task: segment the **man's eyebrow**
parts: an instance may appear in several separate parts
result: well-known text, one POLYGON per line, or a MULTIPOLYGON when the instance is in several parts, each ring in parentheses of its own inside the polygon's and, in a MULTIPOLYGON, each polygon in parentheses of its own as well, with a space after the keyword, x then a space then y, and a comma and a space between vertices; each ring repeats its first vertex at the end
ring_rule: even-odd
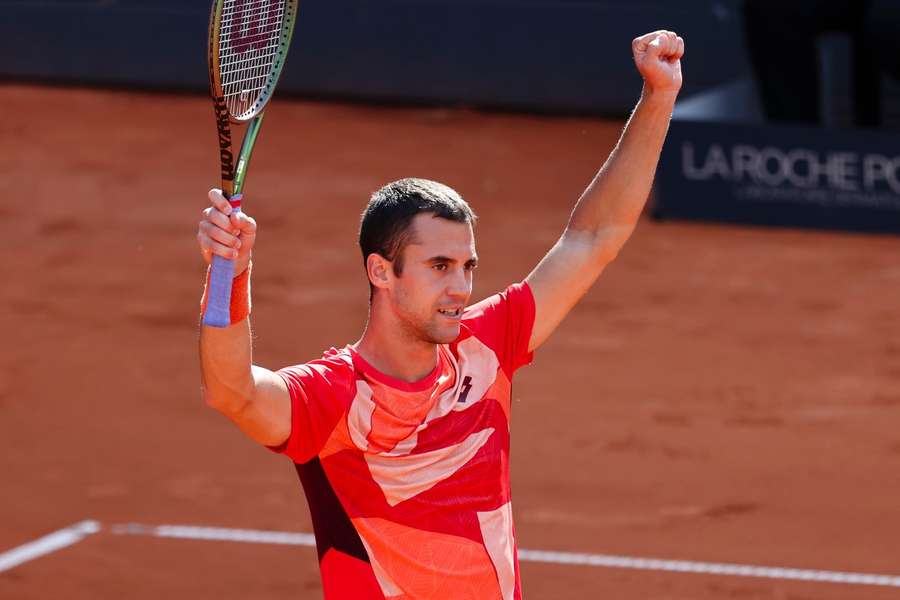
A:
MULTIPOLYGON (((439 255, 428 259, 424 262, 431 263, 449 263, 454 264, 458 262, 456 259, 450 257, 444 256, 439 255)), ((479 261, 477 256, 473 256, 473 257, 467 260, 465 264, 475 264, 479 261)))
POLYGON ((454 259, 446 256, 439 255, 426 259, 426 263, 453 263, 458 262, 454 259))

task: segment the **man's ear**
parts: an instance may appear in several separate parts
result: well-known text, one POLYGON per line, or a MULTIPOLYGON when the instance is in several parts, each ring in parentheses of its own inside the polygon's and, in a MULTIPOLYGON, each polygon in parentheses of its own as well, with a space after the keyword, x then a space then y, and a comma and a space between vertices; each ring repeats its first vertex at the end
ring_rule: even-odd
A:
POLYGON ((368 255, 366 262, 367 273, 370 283, 375 287, 384 289, 389 287, 392 271, 392 262, 377 253, 373 253, 368 255))

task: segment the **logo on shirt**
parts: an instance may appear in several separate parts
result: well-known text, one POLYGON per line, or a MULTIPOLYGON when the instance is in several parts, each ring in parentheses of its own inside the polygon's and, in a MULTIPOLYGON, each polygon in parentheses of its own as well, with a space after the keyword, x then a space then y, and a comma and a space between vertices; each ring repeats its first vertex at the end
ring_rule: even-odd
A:
POLYGON ((472 386, 472 380, 471 376, 466 376, 463 380, 460 394, 458 400, 459 403, 465 403, 472 386))

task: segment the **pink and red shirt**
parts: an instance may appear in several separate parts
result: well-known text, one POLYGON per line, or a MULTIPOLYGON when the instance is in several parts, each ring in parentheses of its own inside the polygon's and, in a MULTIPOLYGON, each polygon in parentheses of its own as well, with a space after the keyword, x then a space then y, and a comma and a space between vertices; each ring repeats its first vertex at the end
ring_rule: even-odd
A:
POLYGON ((510 497, 509 474, 511 379, 516 370, 533 359, 528 347, 535 316, 535 303, 529 285, 520 283, 465 309, 459 337, 449 345, 439 345, 436 369, 423 379, 410 384, 379 372, 350 347, 328 350, 321 359, 279 370, 291 393, 293 430, 284 445, 273 449, 293 459, 309 503, 316 538, 325 599, 485 599, 512 600, 522 598, 510 497))

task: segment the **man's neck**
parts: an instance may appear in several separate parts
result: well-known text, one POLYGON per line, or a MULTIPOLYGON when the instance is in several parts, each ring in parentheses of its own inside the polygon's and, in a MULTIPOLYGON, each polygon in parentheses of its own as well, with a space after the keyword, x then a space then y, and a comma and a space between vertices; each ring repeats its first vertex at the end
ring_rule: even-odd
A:
POLYGON ((437 344, 412 339, 397 335, 399 328, 395 325, 380 322, 373 317, 373 310, 361 339, 352 346, 365 360, 379 371, 391 377, 407 382, 419 381, 431 373, 437 364, 438 358, 437 344))

